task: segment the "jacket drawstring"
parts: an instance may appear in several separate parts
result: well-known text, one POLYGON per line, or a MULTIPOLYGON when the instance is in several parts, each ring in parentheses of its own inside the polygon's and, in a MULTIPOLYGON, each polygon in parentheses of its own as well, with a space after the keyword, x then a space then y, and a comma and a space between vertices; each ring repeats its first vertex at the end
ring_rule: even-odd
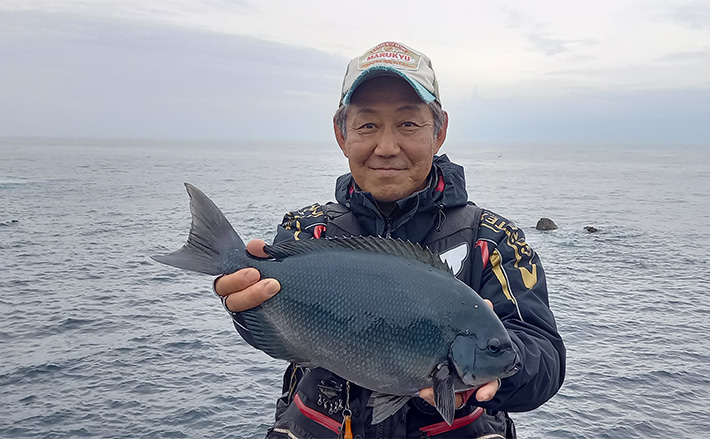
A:
POLYGON ((446 215, 444 212, 444 206, 440 204, 436 205, 437 210, 437 214, 436 212, 437 219, 437 223, 436 232, 440 232, 442 227, 446 220, 446 215))

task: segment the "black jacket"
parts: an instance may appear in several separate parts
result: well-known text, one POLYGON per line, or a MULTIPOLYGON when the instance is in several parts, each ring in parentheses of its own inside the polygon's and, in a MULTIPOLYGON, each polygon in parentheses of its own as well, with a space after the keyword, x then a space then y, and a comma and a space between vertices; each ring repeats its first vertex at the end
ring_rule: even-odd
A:
MULTIPOLYGON (((492 401, 478 404, 474 397, 470 398, 466 409, 457 412, 457 417, 469 414, 478 406, 488 409, 486 416, 480 417, 479 424, 491 421, 491 416, 501 418, 500 413, 532 410, 551 398, 561 386, 565 371, 565 347, 557 331, 554 317, 548 305, 548 295, 544 272, 537 255, 524 240, 524 233, 504 218, 484 209, 475 243, 471 231, 464 231, 438 240, 431 249, 441 254, 465 243, 465 249, 451 265, 457 277, 469 285, 483 297, 492 301, 495 311, 507 329, 520 354, 522 367, 515 375, 502 380, 501 387, 492 401)), ((425 244, 446 221, 448 215, 468 202, 463 168, 449 161, 446 156, 435 157, 428 185, 425 189, 397 202, 389 217, 383 214, 372 195, 359 190, 348 173, 337 179, 335 198, 354 214, 362 234, 394 237, 425 244)), ((286 214, 274 241, 317 238, 328 235, 328 218, 322 206, 318 204, 286 214)), ((437 413, 419 400, 414 402, 388 421, 384 434, 389 437, 409 435, 418 428, 441 420, 437 413)), ((304 371, 290 367, 284 379, 284 396, 278 403, 276 431, 290 428, 307 438, 309 428, 300 429, 297 409, 293 407, 294 387, 304 371)), ((302 392, 300 400, 323 398, 316 387, 331 384, 337 387, 337 377, 330 377, 329 372, 316 369, 317 373, 308 372, 314 376, 298 382, 298 389, 302 392)), ((363 408, 362 423, 367 423, 364 405, 369 394, 365 389, 354 389, 351 394, 363 408)), ((374 435, 374 427, 363 425, 363 437, 374 435)), ((502 433, 494 425, 490 433, 502 433)), ((487 432, 486 426, 475 433, 487 432)), ((317 403, 318 409, 323 409, 323 404, 317 403)), ((333 417, 338 420, 338 412, 333 417)))

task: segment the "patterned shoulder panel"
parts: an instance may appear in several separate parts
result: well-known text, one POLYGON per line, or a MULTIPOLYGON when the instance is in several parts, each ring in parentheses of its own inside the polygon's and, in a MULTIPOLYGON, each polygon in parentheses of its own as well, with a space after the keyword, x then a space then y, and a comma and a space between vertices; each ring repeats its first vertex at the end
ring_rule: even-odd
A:
POLYGON ((520 253, 528 256, 532 256, 532 251, 529 245, 525 242, 524 233, 512 222, 501 216, 488 210, 484 210, 481 219, 481 230, 480 237, 499 246, 506 245, 514 249, 518 249, 520 253))
POLYGON ((298 240, 316 238, 320 238, 326 228, 326 218, 322 206, 318 203, 305 207, 299 210, 288 212, 284 217, 279 228, 289 232, 293 235, 293 239, 298 240))
POLYGON ((502 293, 506 299, 514 304, 518 316, 522 321, 524 314, 518 304, 525 292, 540 288, 546 290, 543 271, 536 254, 526 241, 523 231, 517 228, 512 222, 490 211, 485 211, 481 219, 481 228, 479 240, 475 246, 480 247, 483 264, 483 268, 491 270, 495 280, 483 287, 486 291, 487 297, 493 297, 496 291, 502 293))

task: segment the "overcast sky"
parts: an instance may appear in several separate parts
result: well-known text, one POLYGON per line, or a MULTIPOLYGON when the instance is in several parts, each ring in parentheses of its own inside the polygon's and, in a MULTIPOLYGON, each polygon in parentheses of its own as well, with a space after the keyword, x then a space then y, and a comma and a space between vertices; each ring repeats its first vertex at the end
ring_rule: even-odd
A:
POLYGON ((449 141, 460 143, 552 142, 573 143, 710 143, 710 2, 677 0, 515 1, 337 1, 159 0, 0 0, 0 137, 65 137, 333 141, 331 119, 337 105, 341 82, 348 60, 384 40, 400 41, 430 56, 440 81, 442 100, 451 117, 449 141))

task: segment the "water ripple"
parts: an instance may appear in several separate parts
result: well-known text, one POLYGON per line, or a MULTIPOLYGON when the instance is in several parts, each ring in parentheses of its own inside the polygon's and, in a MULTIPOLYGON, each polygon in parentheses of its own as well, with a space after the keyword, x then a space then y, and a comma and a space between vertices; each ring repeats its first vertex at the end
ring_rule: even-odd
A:
MULTIPOLYGON (((0 166, 0 259, 4 262, 0 285, 0 349, 0 396, 3 402, 0 437, 53 438, 198 437, 261 438, 271 423, 285 365, 242 342, 211 290, 210 278, 154 264, 148 256, 173 251, 182 245, 190 227, 183 181, 195 182, 215 199, 244 238, 271 238, 285 211, 332 199, 332 182, 346 167, 337 148, 308 150, 296 155, 273 146, 261 148, 217 147, 192 149, 178 146, 93 144, 5 148, 0 166)), ((710 388, 710 308, 707 303, 710 210, 702 187, 707 187, 707 157, 669 150, 663 156, 641 151, 609 151, 580 162, 578 150, 522 150, 506 155, 513 173, 501 174, 497 152, 476 148, 450 154, 468 170, 470 196, 478 203, 514 219, 543 260, 550 288, 550 302, 568 348, 568 376, 559 394, 534 412, 514 414, 520 438, 698 438, 710 431, 708 392, 710 388), (543 233, 533 228, 541 216, 552 217, 561 229, 543 233), (599 229, 596 234, 584 231, 589 224, 599 229)))

